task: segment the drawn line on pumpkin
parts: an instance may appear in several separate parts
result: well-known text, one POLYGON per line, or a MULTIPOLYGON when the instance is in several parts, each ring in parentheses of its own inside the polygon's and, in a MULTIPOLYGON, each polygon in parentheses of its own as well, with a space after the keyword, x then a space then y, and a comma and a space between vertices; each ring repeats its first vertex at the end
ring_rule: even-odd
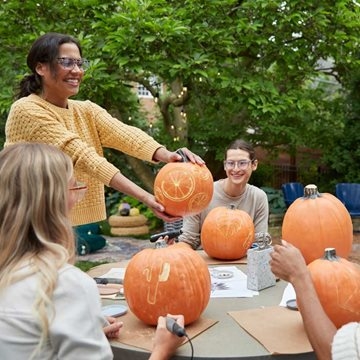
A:
POLYGON ((154 305, 156 302, 158 290, 159 283, 168 281, 168 279, 170 275, 170 270, 171 268, 170 263, 164 262, 161 267, 161 271, 158 275, 155 287, 152 289, 151 283, 152 283, 153 268, 151 266, 151 269, 148 267, 143 270, 144 275, 145 273, 146 281, 149 283, 147 295, 147 300, 148 304, 150 304, 154 305))
POLYGON ((189 200, 189 204, 188 206, 190 211, 193 212, 198 210, 199 209, 203 209, 209 203, 211 199, 209 198, 208 194, 204 192, 199 192, 201 193, 196 194, 189 200))
POLYGON ((182 171, 174 171, 170 176, 169 181, 161 181, 161 189, 165 197, 171 200, 176 201, 184 200, 190 197, 194 193, 195 187, 195 182, 192 176, 185 178, 182 171))

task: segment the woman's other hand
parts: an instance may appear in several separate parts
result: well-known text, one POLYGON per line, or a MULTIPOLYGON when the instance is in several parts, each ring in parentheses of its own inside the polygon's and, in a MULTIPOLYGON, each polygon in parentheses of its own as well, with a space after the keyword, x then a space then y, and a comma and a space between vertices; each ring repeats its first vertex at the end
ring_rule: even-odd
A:
POLYGON ((124 325, 123 324, 122 322, 117 322, 116 318, 112 317, 106 317, 107 321, 108 321, 109 325, 104 326, 104 328, 103 329, 105 334, 108 339, 113 339, 118 337, 120 332, 120 328, 124 325))
MULTIPOLYGON (((183 161, 183 157, 178 153, 176 151, 172 152, 163 147, 160 147, 162 148, 157 149, 153 157, 153 160, 167 163, 174 162, 179 162, 183 161)), ((199 165, 204 165, 205 161, 199 156, 195 154, 185 147, 180 149, 179 149, 187 158, 190 162, 195 164, 195 163, 199 165)))

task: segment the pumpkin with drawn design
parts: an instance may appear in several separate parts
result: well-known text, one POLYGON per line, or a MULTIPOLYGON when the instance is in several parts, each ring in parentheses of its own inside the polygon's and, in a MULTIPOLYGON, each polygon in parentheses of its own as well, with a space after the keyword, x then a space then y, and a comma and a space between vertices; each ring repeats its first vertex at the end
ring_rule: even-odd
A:
POLYGON ((255 229, 253 221, 249 214, 242 210, 238 209, 232 205, 229 207, 221 206, 213 208, 206 217, 201 228, 201 243, 204 250, 210 257, 223 260, 235 260, 244 257, 251 246, 255 239, 255 229))
POLYGON ((325 312, 335 325, 338 328, 350 322, 360 322, 360 266, 341 257, 337 256, 337 251, 333 248, 326 248, 324 251, 324 256, 311 262, 308 266, 317 294, 325 312))
POLYGON ((213 178, 211 173, 205 165, 202 166, 188 162, 175 162, 167 164, 160 170, 156 176, 154 184, 154 194, 157 201, 164 206, 166 213, 175 216, 182 216, 193 215, 199 213, 206 208, 212 199, 213 191, 213 178))
POLYGON ((211 284, 208 266, 200 255, 184 243, 177 243, 168 247, 144 249, 133 256, 127 265, 124 278, 124 293, 129 307, 135 316, 148 325, 156 325, 159 316, 165 316, 169 314, 184 314, 185 326, 198 319, 207 306, 210 298, 211 284))

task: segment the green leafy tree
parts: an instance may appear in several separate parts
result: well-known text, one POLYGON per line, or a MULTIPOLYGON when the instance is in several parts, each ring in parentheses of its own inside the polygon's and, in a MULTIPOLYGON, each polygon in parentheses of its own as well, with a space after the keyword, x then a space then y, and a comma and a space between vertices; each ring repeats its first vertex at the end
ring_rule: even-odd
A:
MULTIPOLYGON (((182 0, 176 1, 154 0, 69 0, 54 4, 49 2, 12 0, 3 2, 0 12, 0 28, 2 55, 0 66, 5 71, 1 79, 0 114, 6 114, 9 108, 14 84, 26 71, 24 59, 31 43, 39 34, 49 31, 68 32, 80 39, 86 56, 93 61, 78 97, 89 98, 105 107, 123 121, 148 129, 146 121, 141 113, 132 88, 136 82, 145 86, 154 96, 160 115, 151 132, 161 142, 172 148, 187 146, 204 157, 213 174, 221 173, 221 159, 226 145, 237 137, 243 137, 268 150, 275 157, 279 151, 286 151, 295 159, 299 148, 306 147, 320 150, 325 154, 330 152, 339 133, 346 127, 344 95, 349 87, 347 80, 360 63, 357 52, 359 28, 359 4, 354 1, 266 0, 253 1, 217 0, 182 0)), ((115 154, 128 177, 133 171, 146 187, 152 188, 155 169, 142 162, 115 154)), ((345 155, 351 152, 344 146, 340 151, 345 155)))
POLYGON ((347 106, 344 118, 343 126, 333 139, 333 147, 324 153, 324 159, 331 169, 331 184, 334 185, 338 182, 351 182, 360 183, 360 172, 358 164, 360 163, 360 150, 359 146, 360 142, 360 71, 358 70, 353 72, 351 77, 349 80, 349 91, 346 102, 347 106))

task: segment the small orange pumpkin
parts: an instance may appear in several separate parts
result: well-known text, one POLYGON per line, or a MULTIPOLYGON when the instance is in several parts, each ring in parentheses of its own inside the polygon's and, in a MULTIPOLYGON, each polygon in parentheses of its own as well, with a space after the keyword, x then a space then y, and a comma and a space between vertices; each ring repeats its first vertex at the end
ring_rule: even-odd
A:
POLYGON ((349 322, 360 322, 360 266, 345 259, 336 256, 336 252, 334 248, 326 248, 324 257, 316 260, 309 264, 308 268, 311 274, 315 287, 317 293, 324 310, 328 316, 333 322, 337 328, 349 322))
POLYGON ((174 216, 180 216, 193 215, 199 213, 206 208, 212 199, 213 191, 213 178, 211 173, 205 165, 202 166, 188 162, 175 162, 169 163, 162 167, 155 178, 154 187, 155 199, 165 207, 165 212, 174 216))
POLYGON ((184 314, 185 326, 198 319, 210 300, 211 284, 210 274, 207 265, 200 255, 184 243, 177 243, 171 246, 152 249, 145 249, 137 253, 129 262, 125 272, 124 281, 124 293, 130 310, 143 322, 150 325, 156 325, 158 317, 169 314, 184 314))
POLYGON ((304 190, 304 197, 299 198, 294 201, 287 210, 284 217, 282 227, 282 238, 299 248, 304 257, 307 264, 323 256, 324 249, 330 247, 334 247, 339 255, 344 258, 348 258, 352 248, 353 236, 353 228, 351 218, 347 210, 340 200, 331 194, 327 193, 319 194, 317 187, 314 185, 307 185, 304 190))
POLYGON ((221 206, 212 209, 205 218, 201 230, 201 241, 204 251, 211 257, 223 260, 232 260, 239 259, 245 256, 247 252, 254 240, 255 229, 254 228, 254 224, 250 216, 245 211, 237 209, 233 206, 229 207, 221 206))

